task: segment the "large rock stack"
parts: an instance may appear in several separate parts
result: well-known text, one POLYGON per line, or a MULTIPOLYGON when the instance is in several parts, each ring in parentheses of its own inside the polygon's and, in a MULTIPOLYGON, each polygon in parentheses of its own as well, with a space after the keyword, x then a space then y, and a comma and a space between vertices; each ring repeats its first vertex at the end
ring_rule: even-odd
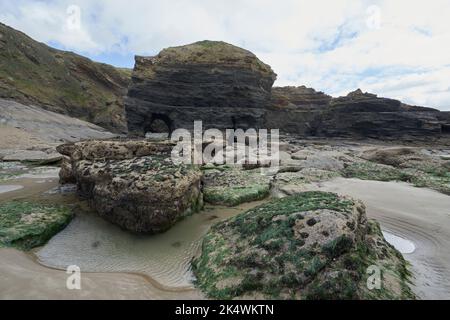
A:
POLYGON ((205 128, 257 128, 264 125, 266 108, 269 102, 271 94, 271 88, 276 78, 275 74, 270 67, 259 60, 255 55, 250 52, 223 42, 203 41, 189 45, 165 49, 155 57, 136 57, 136 63, 126 102, 126 110, 128 121, 128 129, 131 134, 142 135, 148 132, 172 131, 177 128, 192 128, 195 120, 202 120, 205 128))
POLYGON ((289 133, 304 136, 392 139, 414 140, 420 138, 437 137, 450 132, 450 120, 448 115, 435 109, 411 106, 404 104, 397 100, 378 97, 374 94, 364 93, 359 89, 343 97, 335 98, 307 87, 280 87, 272 88, 276 75, 269 66, 263 63, 253 53, 223 42, 203 41, 189 45, 165 49, 155 57, 137 57, 131 85, 125 102, 129 133, 142 136, 148 133, 169 133, 178 128, 192 129, 195 120, 203 120, 203 130, 210 128, 227 129, 242 129, 255 128, 280 129, 280 133, 289 133))

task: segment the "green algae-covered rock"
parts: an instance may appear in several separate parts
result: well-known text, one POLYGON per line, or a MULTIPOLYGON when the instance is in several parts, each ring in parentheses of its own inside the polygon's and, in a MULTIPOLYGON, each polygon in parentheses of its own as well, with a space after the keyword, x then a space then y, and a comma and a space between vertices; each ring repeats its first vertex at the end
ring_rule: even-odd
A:
POLYGON ((214 226, 206 236, 203 242, 201 255, 193 261, 193 269, 197 279, 197 285, 211 298, 225 299, 244 298, 307 299, 389 299, 414 297, 408 286, 409 275, 405 261, 399 253, 385 241, 377 223, 367 220, 364 207, 360 202, 331 193, 317 192, 306 192, 267 203, 214 226), (367 287, 367 268, 372 265, 378 266, 382 271, 381 288, 370 291, 367 287))
POLYGON ((223 166, 218 169, 203 170, 204 174, 204 200, 209 203, 230 206, 236 206, 242 203, 261 200, 270 195, 270 177, 263 174, 260 169, 244 170, 238 167, 229 167, 223 166))
POLYGON ((0 204, 0 246, 13 247, 28 250, 43 245, 52 237, 68 225, 72 218, 71 210, 67 207, 54 205, 47 205, 29 202, 15 201, 0 204))

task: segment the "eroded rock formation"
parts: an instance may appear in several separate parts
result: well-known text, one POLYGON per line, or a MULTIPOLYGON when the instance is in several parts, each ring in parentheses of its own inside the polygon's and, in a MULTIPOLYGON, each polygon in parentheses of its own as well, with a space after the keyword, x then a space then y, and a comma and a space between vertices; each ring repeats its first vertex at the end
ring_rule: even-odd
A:
POLYGON ((75 180, 77 184, 79 194, 89 200, 90 206, 104 218, 127 230, 142 233, 155 233, 165 231, 183 217, 199 210, 203 204, 203 198, 201 190, 201 173, 199 169, 191 166, 173 164, 170 158, 170 151, 173 145, 166 143, 153 143, 146 141, 88 141, 68 145, 64 145, 58 148, 59 152, 70 157, 70 167, 66 162, 64 169, 61 173, 61 182, 75 180))
POLYGON ((381 139, 395 139, 399 138, 410 139, 415 139, 427 137, 438 137, 446 132, 448 120, 444 113, 434 109, 406 105, 397 100, 384 98, 368 93, 364 93, 359 89, 346 95, 348 96, 325 100, 323 94, 313 91, 306 93, 303 87, 293 95, 285 95, 286 101, 282 101, 274 98, 267 114, 267 126, 272 127, 278 127, 284 132, 308 136, 335 137, 367 137, 381 139), (298 98, 304 95, 304 100, 298 98))
POLYGON ((165 123, 165 129, 169 132, 177 128, 192 128, 195 120, 203 120, 204 129, 211 128, 225 129, 230 128, 256 128, 264 125, 265 117, 265 110, 270 100, 271 88, 275 80, 276 76, 270 67, 259 60, 255 55, 250 52, 223 42, 201 41, 190 45, 165 49, 155 57, 136 57, 136 63, 132 78, 132 82, 126 100, 126 109, 129 133, 143 135, 148 132, 161 132, 162 122, 165 123))
POLYGON ((364 207, 361 202, 324 192, 306 192, 271 202, 255 208, 214 226, 204 238, 201 256, 194 261, 193 268, 198 280, 198 284, 209 297, 219 299, 250 298, 269 299, 390 299, 394 297, 405 299, 415 297, 408 286, 409 274, 406 263, 401 254, 385 241, 378 224, 367 219, 364 207), (390 281, 383 281, 383 290, 368 290, 366 272, 370 265, 375 265, 383 270, 383 278, 390 281))

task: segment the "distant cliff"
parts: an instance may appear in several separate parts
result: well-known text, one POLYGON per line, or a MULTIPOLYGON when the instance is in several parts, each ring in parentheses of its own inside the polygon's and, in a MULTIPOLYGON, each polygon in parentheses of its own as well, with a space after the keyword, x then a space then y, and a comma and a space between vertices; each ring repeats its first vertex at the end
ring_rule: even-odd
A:
POLYGON ((450 123, 448 114, 433 109, 406 105, 397 100, 378 97, 374 94, 364 93, 359 89, 343 97, 334 98, 326 94, 304 86, 296 87, 272 87, 276 76, 270 67, 262 62, 251 52, 223 42, 203 41, 184 46, 165 49, 155 57, 137 57, 131 83, 125 105, 129 132, 136 135, 143 135, 148 132, 170 132, 177 128, 191 129, 195 120, 202 120, 205 128, 277 128, 283 133, 289 133, 303 136, 332 137, 366 137, 384 139, 413 139, 432 136, 437 137, 449 133, 450 123))
MULTIPOLYGON (((359 89, 343 97, 332 98, 314 90, 300 87, 288 89, 289 94, 284 94, 284 100, 274 99, 267 113, 267 127, 279 127, 285 132, 307 136, 330 137, 366 137, 382 139, 414 139, 432 136, 436 137, 449 133, 450 120, 447 114, 435 109, 406 105, 397 100, 379 97, 373 94, 363 92, 359 89)), ((274 94, 281 91, 287 92, 285 88, 274 88, 274 94)))
POLYGON ((21 32, 0 23, 0 98, 8 99, 27 104, 35 104, 48 110, 67 115, 91 122, 115 132, 127 131, 123 104, 123 98, 126 94, 130 76, 132 70, 118 69, 106 64, 96 63, 84 57, 68 52, 57 50, 35 41, 21 32))

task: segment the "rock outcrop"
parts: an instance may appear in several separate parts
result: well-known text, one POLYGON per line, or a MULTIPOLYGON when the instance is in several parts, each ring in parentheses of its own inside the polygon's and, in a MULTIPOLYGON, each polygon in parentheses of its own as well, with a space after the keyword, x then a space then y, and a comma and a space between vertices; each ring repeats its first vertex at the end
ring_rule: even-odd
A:
POLYGON ((9 100, 0 99, 0 160, 7 161, 14 161, 31 162, 35 164, 47 164, 57 162, 62 158, 60 154, 56 153, 56 147, 62 143, 67 142, 73 142, 86 139, 104 139, 117 136, 96 125, 74 118, 49 111, 36 106, 25 105, 9 100))
POLYGON ((123 98, 126 94, 131 74, 130 70, 115 68, 109 65, 94 62, 86 58, 73 53, 57 50, 35 41, 21 32, 0 23, 0 98, 10 99, 25 104, 37 105, 51 111, 67 115, 94 123, 111 131, 118 132, 126 132, 126 125, 123 102, 123 98))
POLYGON ((306 192, 262 205, 214 226, 204 238, 201 255, 193 261, 193 269, 197 279, 197 284, 209 297, 218 299, 251 298, 264 299, 407 299, 415 297, 408 285, 409 272, 406 263, 401 254, 386 242, 377 223, 366 219, 365 209, 362 203, 330 193, 318 192, 306 192), (378 266, 383 278, 381 290, 370 291, 367 286, 367 268, 374 265, 378 266))
POLYGON ((305 110, 317 110, 328 107, 328 106, 332 99, 332 97, 323 93, 324 92, 318 92, 312 88, 308 88, 305 86, 295 87, 291 87, 276 87, 272 88, 271 107, 274 109, 297 109, 299 108, 305 110))
POLYGON ((271 89, 276 77, 270 66, 263 63, 254 55, 250 52, 223 42, 203 41, 189 45, 165 49, 154 57, 137 57, 132 79, 125 105, 127 116, 129 133, 143 135, 148 132, 160 132, 165 129, 168 133, 177 128, 192 128, 195 120, 203 120, 204 129, 211 128, 225 129, 230 128, 256 128, 264 125, 266 107, 270 101, 271 89))
POLYGON ((203 204, 203 198, 201 188, 201 174, 200 170, 192 166, 173 164, 170 157, 171 144, 165 143, 153 143, 146 141, 89 141, 60 146, 57 151, 70 157, 70 168, 66 166, 61 175, 61 182, 75 180, 77 184, 78 192, 81 196, 87 198, 91 207, 101 216, 107 220, 127 230, 140 233, 156 233, 165 231, 183 217, 199 210, 203 204))
MULTIPOLYGON (((344 97, 325 99, 322 93, 318 93, 310 89, 310 95, 314 96, 304 100, 311 102, 313 104, 306 104, 295 95, 285 95, 287 102, 275 98, 267 114, 267 125, 273 128, 278 127, 284 132, 308 136, 331 137, 355 137, 360 138, 367 137, 379 139, 415 139, 427 137, 438 137, 446 133, 446 118, 442 113, 435 109, 405 105, 398 100, 382 98, 370 93, 364 93, 358 89, 344 97)), ((300 95, 307 89, 301 88, 300 95)))
POLYGON ((223 166, 203 166, 204 178, 204 196, 205 202, 222 205, 231 206, 235 206, 247 202, 261 200, 269 196, 270 190, 270 183, 271 177, 267 175, 263 175, 260 169, 245 170, 239 167, 223 166))
POLYGON ((67 226, 73 217, 72 211, 69 207, 44 204, 34 202, 16 201, 4 202, 0 204, 0 247, 12 247, 24 250, 29 250, 36 247, 43 246, 51 238, 67 226))

